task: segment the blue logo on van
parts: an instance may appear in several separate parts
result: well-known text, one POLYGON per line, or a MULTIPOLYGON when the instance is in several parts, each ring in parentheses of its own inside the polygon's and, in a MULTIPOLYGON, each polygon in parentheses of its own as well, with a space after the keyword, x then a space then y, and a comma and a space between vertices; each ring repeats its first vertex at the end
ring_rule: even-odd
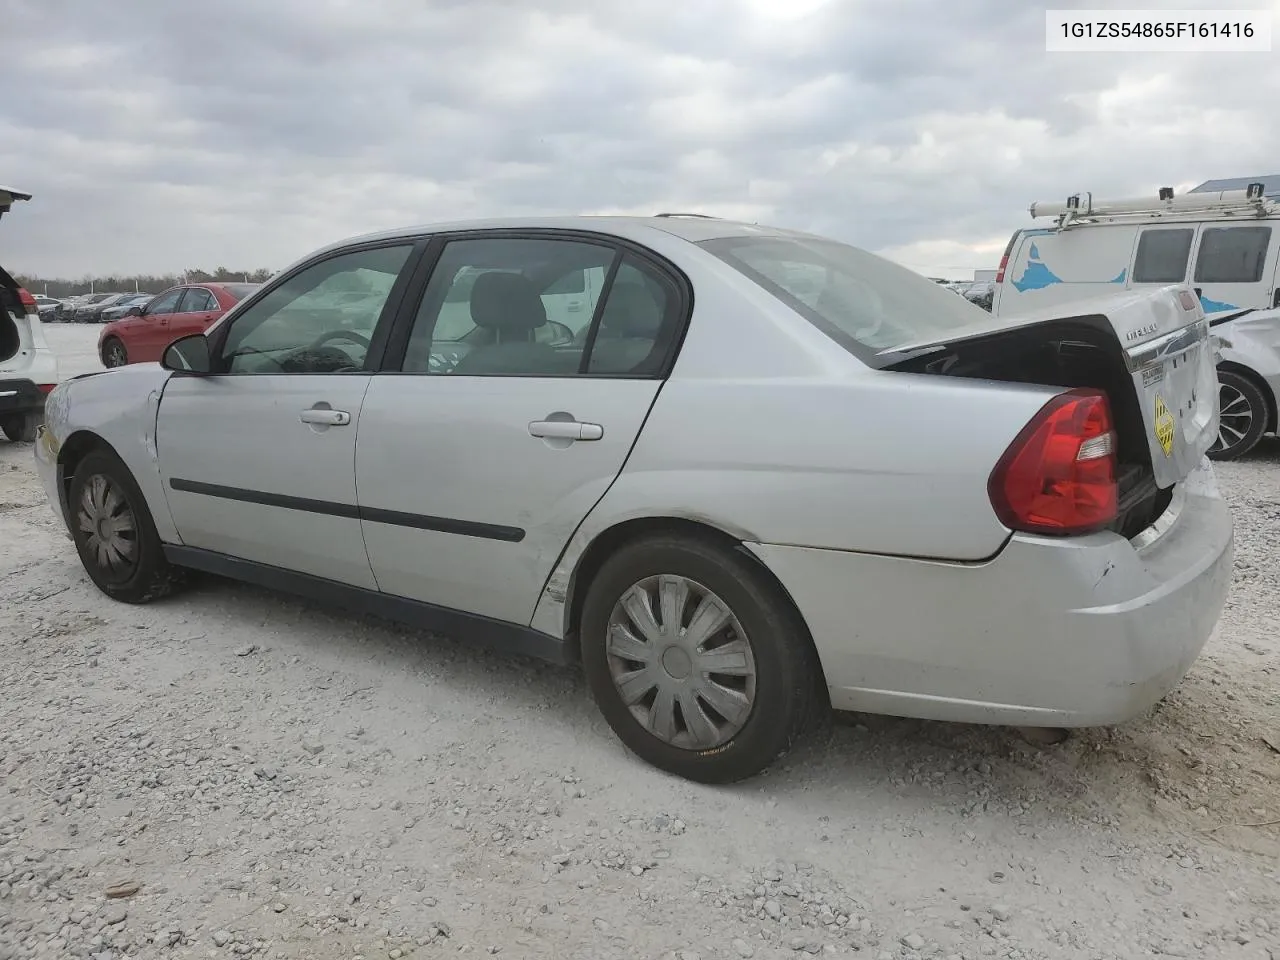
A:
POLYGON ((1030 249, 1029 259, 1021 276, 1013 280, 1013 285, 1018 292, 1025 292, 1029 290, 1040 289, 1063 282, 1061 278, 1055 275, 1041 260, 1037 245, 1033 243, 1030 249))
POLYGON ((1199 299, 1206 314, 1238 309, 1236 305, 1224 302, 1212 300, 1201 295, 1199 299))
MULTIPOLYGON (((1037 245, 1033 243, 1030 248, 1029 258, 1022 275, 1011 282, 1018 292, 1041 289, 1055 284, 1068 283, 1051 271, 1041 257, 1037 245)), ((1115 278, 1105 282, 1113 284, 1124 285, 1127 277, 1127 268, 1123 268, 1115 278)), ((1099 281, 1072 281, 1089 283, 1099 281)))

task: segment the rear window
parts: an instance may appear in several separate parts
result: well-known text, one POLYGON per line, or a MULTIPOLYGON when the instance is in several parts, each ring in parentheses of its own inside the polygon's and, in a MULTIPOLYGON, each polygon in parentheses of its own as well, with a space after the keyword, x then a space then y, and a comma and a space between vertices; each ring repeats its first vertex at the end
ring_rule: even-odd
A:
POLYGON ((733 237, 704 241, 699 244, 796 311, 845 348, 863 359, 989 320, 989 314, 943 286, 887 260, 845 244, 814 238, 766 237, 733 237))
POLYGON ((236 301, 242 300, 261 286, 260 284, 231 283, 229 284, 223 284, 222 288, 236 301))
POLYGON ((1194 229, 1145 230, 1140 237, 1134 263, 1132 282, 1137 283, 1180 283, 1185 280, 1188 259, 1194 235, 1194 229))
POLYGON ((1228 227, 1224 228, 1204 228, 1195 270, 1195 281, 1199 283, 1255 283, 1261 280, 1269 246, 1271 227, 1228 227))

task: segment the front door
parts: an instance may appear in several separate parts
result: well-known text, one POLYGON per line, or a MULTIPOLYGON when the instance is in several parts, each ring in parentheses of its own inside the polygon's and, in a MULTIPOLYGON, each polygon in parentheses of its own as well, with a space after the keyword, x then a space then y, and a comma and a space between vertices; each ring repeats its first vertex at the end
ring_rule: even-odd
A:
POLYGON ((283 279, 211 337, 216 374, 207 376, 177 375, 170 379, 161 398, 156 431, 160 468, 174 522, 185 545, 370 589, 376 589, 363 543, 356 499, 354 455, 364 396, 371 380, 365 362, 376 325, 393 312, 400 292, 394 285, 411 252, 411 245, 401 244, 339 253, 283 279), (332 304, 353 289, 369 293, 359 323, 342 325, 332 304))
POLYGON ((147 304, 140 316, 131 321, 127 346, 130 362, 158 362, 165 348, 173 339, 170 334, 171 319, 177 309, 183 294, 183 288, 178 287, 164 292, 147 304))
POLYGON ((210 290, 202 287, 188 287, 185 292, 176 312, 170 318, 170 342, 188 335, 203 333, 220 314, 218 301, 210 290))
POLYGON ((374 377, 366 396, 356 448, 356 475, 366 545, 378 584, 386 592, 519 624, 528 624, 549 573, 573 532, 619 474, 659 390, 683 311, 676 281, 663 268, 603 242, 532 235, 522 238, 483 236, 452 240, 445 244, 421 300, 401 358, 388 356, 389 370, 374 377), (576 311, 564 303, 563 289, 576 290, 584 300, 576 311))
POLYGON ((1195 288, 1207 314, 1246 309, 1263 309, 1272 306, 1280 235, 1273 221, 1258 221, 1239 225, 1221 222, 1203 223, 1199 230, 1191 283, 1195 288))

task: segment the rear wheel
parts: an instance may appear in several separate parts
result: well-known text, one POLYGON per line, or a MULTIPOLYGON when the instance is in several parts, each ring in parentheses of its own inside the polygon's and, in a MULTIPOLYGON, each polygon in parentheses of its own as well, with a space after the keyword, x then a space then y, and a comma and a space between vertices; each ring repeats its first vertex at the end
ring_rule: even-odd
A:
POLYGON ((0 419, 0 429, 11 442, 18 443, 29 443, 35 440, 40 420, 37 415, 24 413, 7 415, 0 419))
POLYGON ((114 599, 129 603, 143 603, 169 594, 181 582, 181 571, 169 564, 144 497, 126 466, 111 452, 100 450, 90 453, 77 465, 70 489, 71 533, 86 572, 100 590, 114 599))
POLYGON ((580 623, 583 664, 592 694, 610 726, 627 747, 656 767, 695 781, 726 784, 761 772, 794 743, 811 715, 819 670, 803 624, 770 578, 741 554, 691 538, 668 535, 644 539, 623 547, 602 566, 589 588, 580 623))
POLYGON ((121 367, 128 364, 128 355, 125 346, 118 338, 110 337, 104 343, 102 349, 102 362, 107 368, 121 367))
POLYGON ((1233 370, 1219 369, 1220 421, 1218 437, 1208 454, 1214 460, 1233 460, 1246 454, 1259 442, 1267 427, 1268 407, 1262 388, 1249 377, 1233 370))

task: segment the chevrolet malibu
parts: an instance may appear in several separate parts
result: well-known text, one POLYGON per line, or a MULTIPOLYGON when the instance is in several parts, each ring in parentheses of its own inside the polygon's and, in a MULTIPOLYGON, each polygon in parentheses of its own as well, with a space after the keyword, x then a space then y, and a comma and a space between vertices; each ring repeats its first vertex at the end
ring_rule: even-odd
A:
POLYGON ((288 268, 201 334, 175 341, 158 364, 138 364, 70 380, 51 394, 36 454, 46 490, 94 584, 114 599, 137 604, 170 594, 189 570, 213 572, 544 659, 580 662, 598 706, 619 738, 645 761, 690 779, 721 783, 755 775, 791 746, 815 712, 827 708, 976 723, 1061 727, 1114 724, 1141 713, 1179 683, 1211 633, 1223 605, 1232 563, 1232 523, 1205 455, 1218 433, 1214 346, 1199 301, 1186 287, 1161 287, 1047 317, 996 319, 935 283, 860 250, 816 236, 707 218, 673 215, 645 218, 575 218, 458 223, 365 236, 322 249, 288 268))

